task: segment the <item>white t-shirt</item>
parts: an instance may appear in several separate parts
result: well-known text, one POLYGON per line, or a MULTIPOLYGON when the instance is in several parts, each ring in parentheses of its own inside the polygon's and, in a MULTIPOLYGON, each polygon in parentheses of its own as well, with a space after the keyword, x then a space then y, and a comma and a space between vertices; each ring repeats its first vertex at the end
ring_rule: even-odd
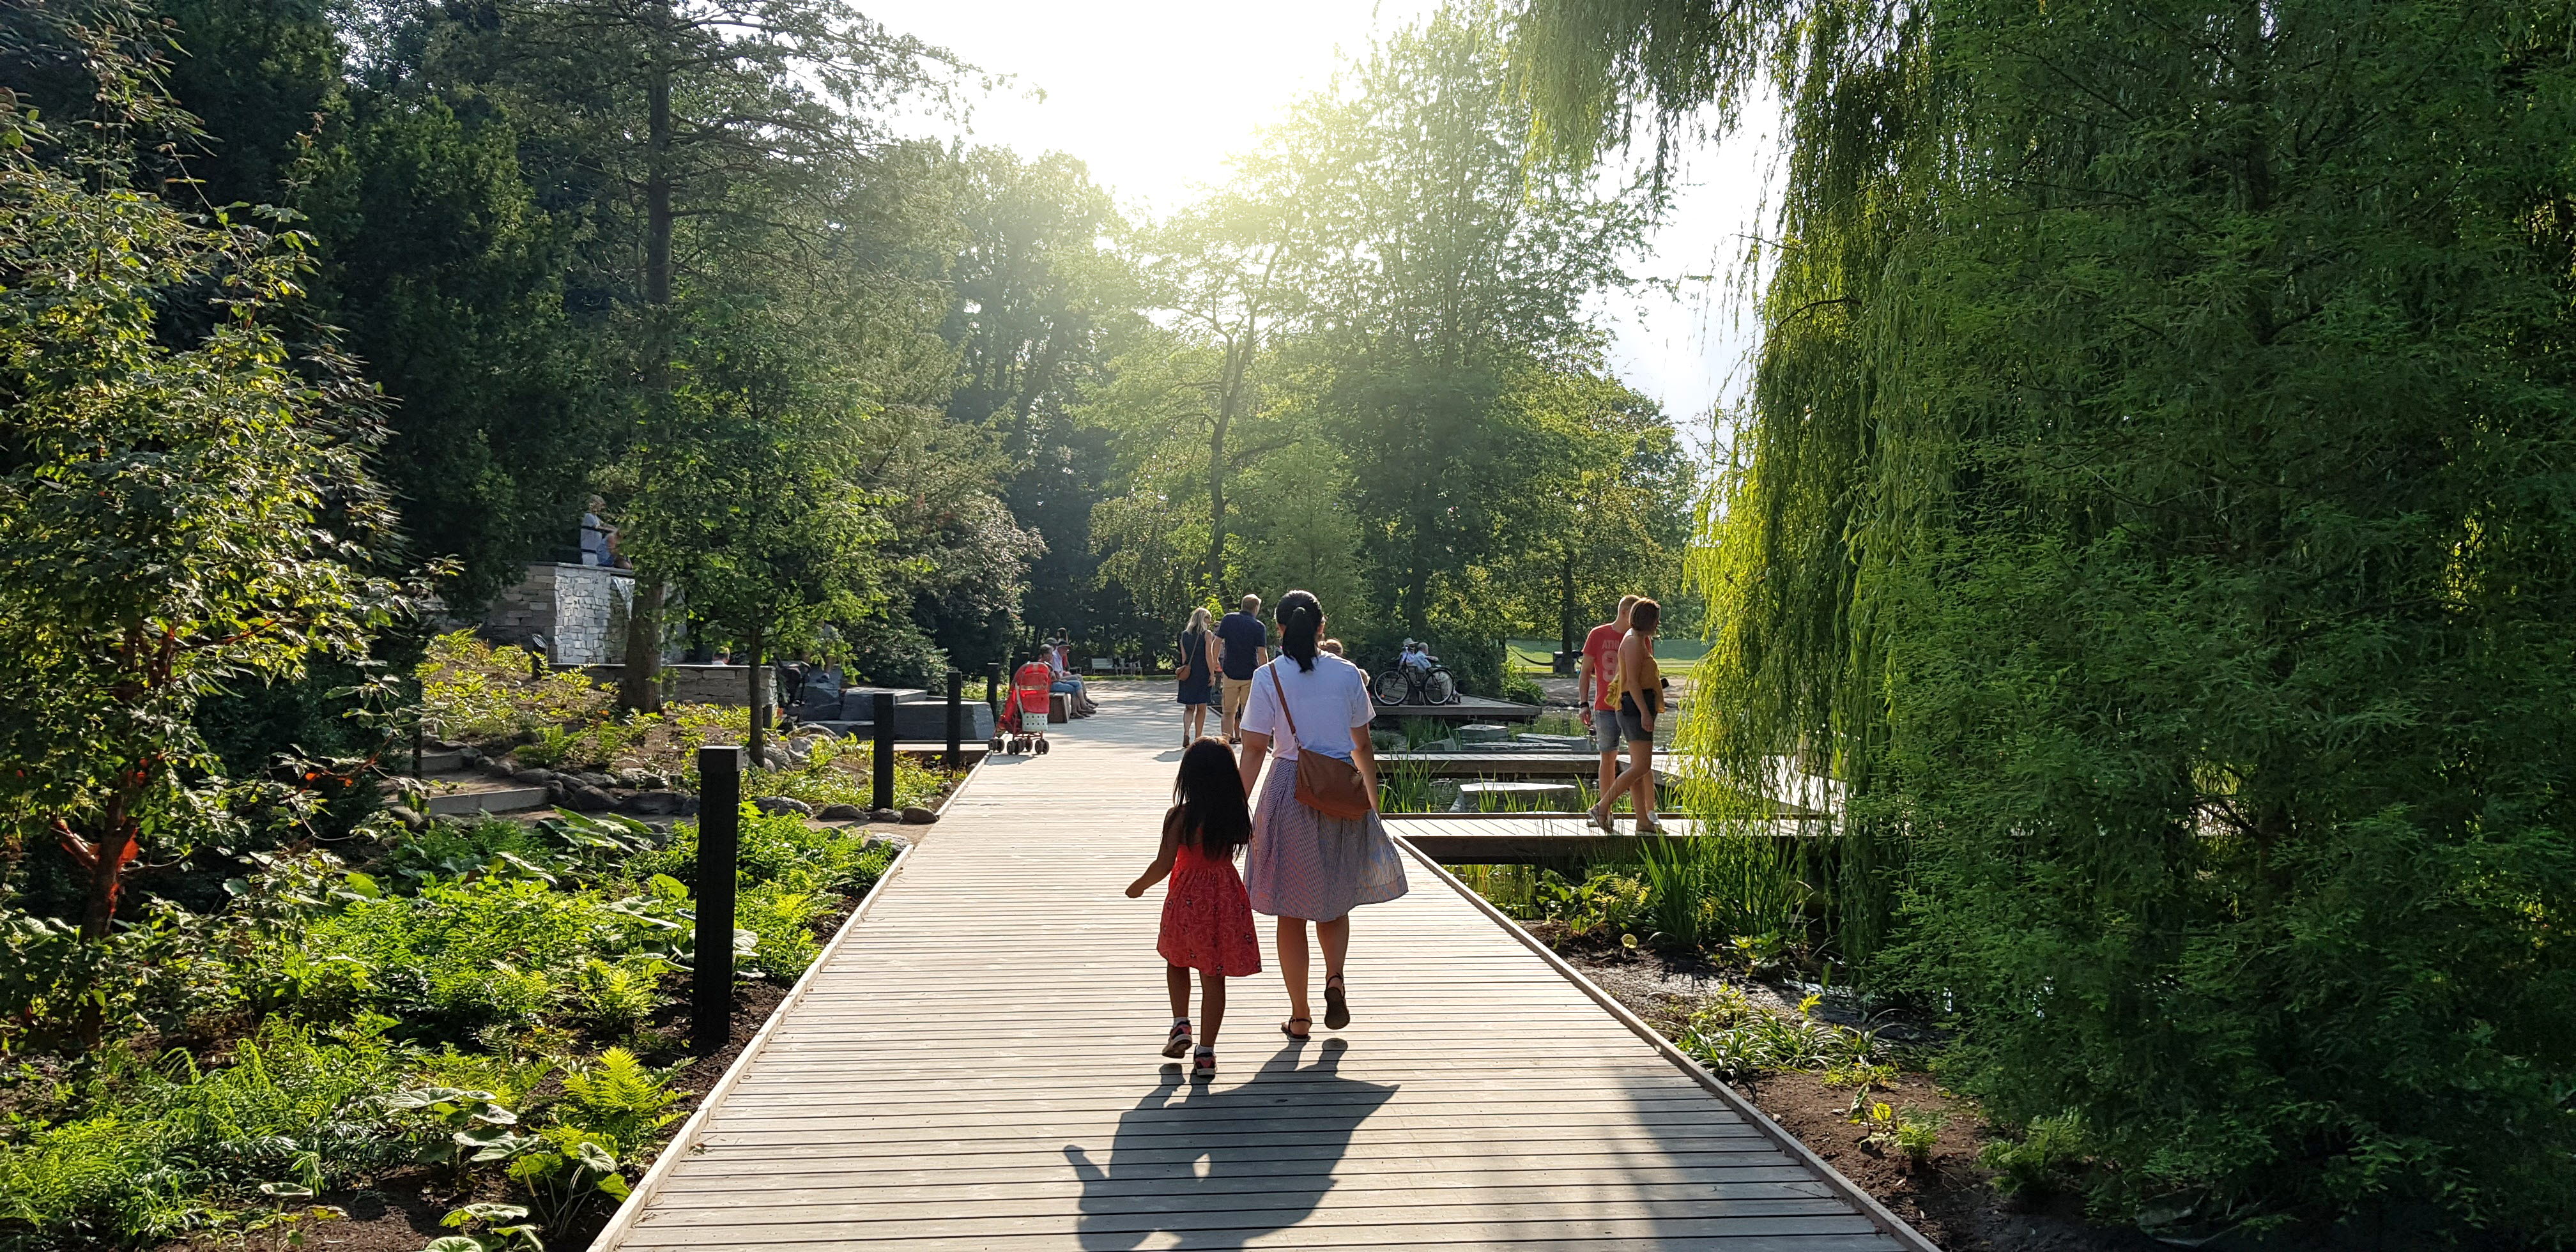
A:
POLYGON ((1300 745, 1328 756, 1349 760, 1354 752, 1349 730, 1369 725, 1377 711, 1356 665, 1328 653, 1318 653, 1312 671, 1302 671, 1294 658, 1281 656, 1256 671, 1241 722, 1243 731, 1271 736, 1276 760, 1295 761, 1300 745), (1281 716, 1278 695, 1284 690, 1297 732, 1293 739, 1286 734, 1289 718, 1281 716))

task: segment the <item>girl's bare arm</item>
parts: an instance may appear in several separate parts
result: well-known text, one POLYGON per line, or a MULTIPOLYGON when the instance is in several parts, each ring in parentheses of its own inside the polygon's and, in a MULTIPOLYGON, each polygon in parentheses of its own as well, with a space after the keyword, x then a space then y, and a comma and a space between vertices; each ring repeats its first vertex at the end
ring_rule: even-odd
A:
POLYGON ((1177 821, 1166 821, 1156 859, 1147 867, 1143 874, 1124 890, 1128 898, 1138 898, 1151 886, 1165 879, 1173 869, 1181 828, 1177 821))

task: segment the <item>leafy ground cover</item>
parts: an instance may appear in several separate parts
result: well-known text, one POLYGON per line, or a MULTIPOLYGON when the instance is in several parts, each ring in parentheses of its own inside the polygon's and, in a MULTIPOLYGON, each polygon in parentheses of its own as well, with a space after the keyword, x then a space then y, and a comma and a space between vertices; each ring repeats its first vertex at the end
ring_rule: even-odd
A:
MULTIPOLYGON (((431 639, 416 673, 421 683, 423 731, 443 741, 472 745, 521 767, 647 779, 693 791, 696 787, 695 754, 702 745, 746 742, 749 729, 747 708, 675 703, 656 713, 618 713, 609 690, 578 672, 554 671, 520 648, 489 643, 465 631, 431 639)), ((745 782, 748 795, 789 797, 819 808, 839 803, 867 807, 872 797, 873 743, 791 732, 778 743, 772 766, 754 766, 745 782)), ((957 778, 913 756, 897 754, 894 808, 931 805, 957 778)))
MULTIPOLYGON (((334 850, 308 846, 245 858, 221 908, 199 914, 164 903, 107 942, 82 948, 56 923, 18 913, 0 919, 0 1016, 7 1068, 0 1077, 0 1249, 135 1248, 182 1241, 308 1242, 361 1203, 408 1237, 407 1216, 435 1207, 449 1219, 449 1249, 528 1247, 597 1225, 682 1115, 690 1089, 682 1086, 696 826, 664 832, 628 820, 557 816, 531 825, 493 819, 405 833, 379 824, 334 850), (84 1015, 100 1024, 100 1046, 77 1046, 84 1015)), ((812 962, 826 926, 883 873, 897 849, 858 833, 745 810, 735 939, 745 977, 783 986, 812 962)))
MULTIPOLYGON (((2143 1252, 2165 1246, 2131 1226, 2088 1222, 2082 1198, 2085 1173, 2095 1165, 2078 1140, 2045 1127, 2023 1136, 1990 1123, 1978 1102, 1944 1085, 1946 1036, 1900 1014, 1864 1014, 1850 996, 1815 991, 1754 942, 1691 953, 1661 951, 1617 927, 1643 917, 1646 887, 1633 875, 1595 874, 1582 883, 1547 883, 1542 873, 1534 933, 1847 1177, 1948 1252, 2143 1252)), ((2291 1244, 2227 1246, 2289 1252, 2291 1244)))

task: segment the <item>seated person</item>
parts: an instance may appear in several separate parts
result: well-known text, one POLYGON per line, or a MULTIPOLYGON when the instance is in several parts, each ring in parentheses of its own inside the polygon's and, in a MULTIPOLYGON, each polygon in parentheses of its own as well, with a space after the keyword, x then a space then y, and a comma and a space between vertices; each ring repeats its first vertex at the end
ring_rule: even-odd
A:
POLYGON ((1409 638, 1403 642, 1400 663, 1404 667, 1418 673, 1428 672, 1432 663, 1426 647, 1417 641, 1409 638))
POLYGON ((1054 643, 1042 646, 1041 653, 1053 676, 1050 691, 1067 693, 1071 698, 1069 702, 1071 717, 1086 717, 1096 710, 1096 705, 1088 696, 1086 683, 1072 672, 1069 644, 1061 630, 1054 643))

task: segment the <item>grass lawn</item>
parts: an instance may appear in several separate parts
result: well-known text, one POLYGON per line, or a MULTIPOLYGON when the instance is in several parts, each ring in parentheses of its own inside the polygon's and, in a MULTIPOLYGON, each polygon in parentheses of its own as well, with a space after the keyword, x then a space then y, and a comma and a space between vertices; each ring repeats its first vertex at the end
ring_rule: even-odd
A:
MULTIPOLYGON (((1549 672, 1551 658, 1557 646, 1553 639, 1513 638, 1507 641, 1509 666, 1516 672, 1536 674, 1549 672)), ((1684 666, 1697 662, 1706 650, 1708 644, 1696 638, 1661 638, 1656 641, 1655 654, 1661 664, 1684 666)))

